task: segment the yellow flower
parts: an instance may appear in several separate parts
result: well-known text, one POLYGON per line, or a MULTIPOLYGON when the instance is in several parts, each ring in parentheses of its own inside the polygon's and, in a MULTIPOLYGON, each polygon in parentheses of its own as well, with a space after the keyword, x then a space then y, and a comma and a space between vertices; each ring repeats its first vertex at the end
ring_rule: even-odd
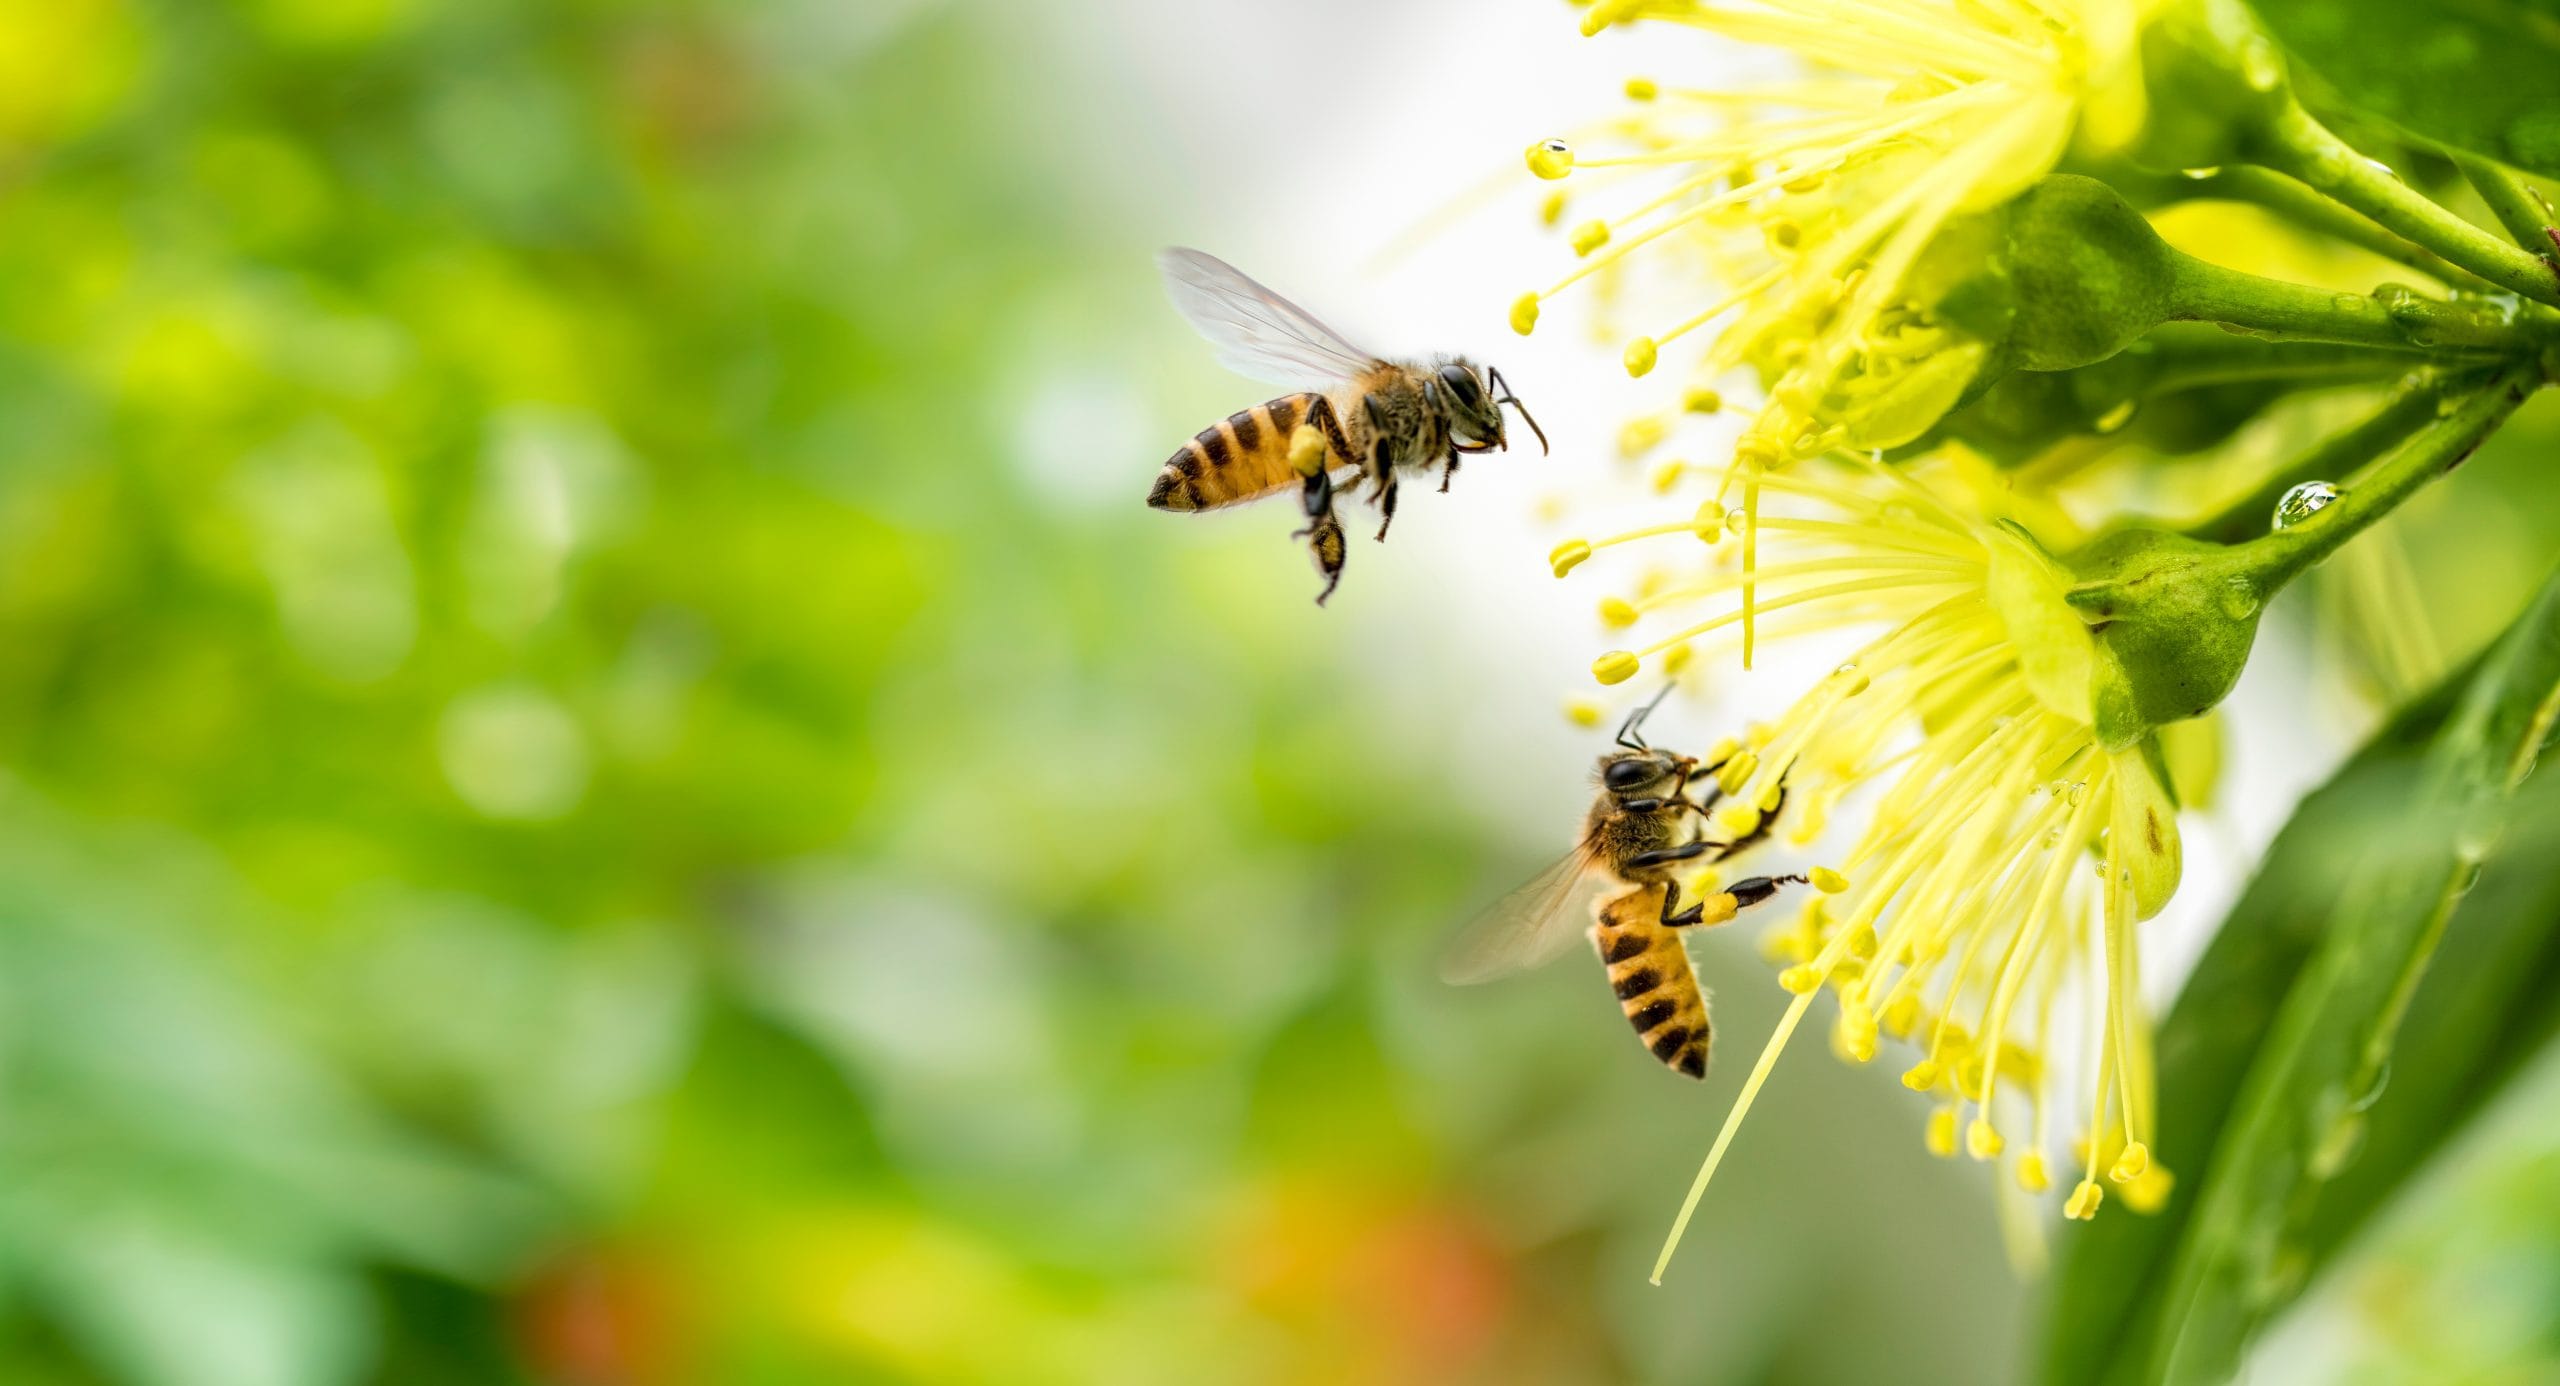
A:
MULTIPOLYGON (((1960 290, 1966 246, 1936 253, 1953 267, 1928 266, 1932 244, 1968 213, 1994 208, 2052 169, 2076 134, 2094 147, 2115 148, 2138 130, 2143 106, 2135 46, 2143 0, 1600 0, 1584 13, 1586 34, 1641 18, 1793 53, 1810 75, 1747 92, 1697 91, 1646 78, 1629 84, 1629 113, 1604 128, 1596 155, 1554 138, 1529 147, 1528 164, 1540 178, 1628 178, 1645 188, 1618 216, 1583 222, 1572 239, 1580 262, 1546 290, 1519 298, 1510 312, 1515 329, 1532 331, 1542 300, 1639 255, 1714 285, 1684 316, 1626 344, 1629 372, 1645 376, 1682 337, 1723 323, 1683 394, 1714 396, 1729 372, 1748 367, 1766 389, 1725 473, 1746 514, 1757 512, 1759 476, 1840 446, 1885 448, 1916 437, 1956 402, 1996 346, 1973 330, 1960 290)), ((1756 556, 1745 534, 1742 651, 1749 666, 1756 622, 1756 556)))
MULTIPOLYGON (((2148 1161, 2152 1101, 2149 1029, 2139 1004, 2135 927, 2175 889, 2178 855, 2174 808, 2142 749, 2109 754, 2091 729, 2089 632, 2061 601, 2062 574, 2017 526, 1976 516, 1986 497, 1965 496, 1957 466, 1943 459, 1901 467, 1823 462, 1764 477, 1768 506, 1744 531, 1765 534, 1777 559, 1758 568, 1762 608, 1780 634, 1878 630, 1728 763, 1718 823, 1741 833, 1774 805, 1801 844, 1854 792, 1866 816, 1852 848, 1768 945, 1793 1001, 1750 1076, 1684 1207, 1673 1243, 1784 1047, 1823 992, 1837 997, 1834 1049, 1864 1063, 1888 1036, 1916 1049, 1903 1082, 1931 1098, 1927 1143, 1939 1153, 2002 1162, 2029 1194, 2048 1186, 2047 1165, 2078 1141, 2080 1176, 2063 1201, 2070 1216, 2088 1217, 2111 1184, 2137 1208, 2165 1196, 2168 1176, 2148 1161), (2056 998, 2072 987, 2092 998, 2092 1040, 2054 1034, 2056 998)), ((1729 544, 1710 544, 1698 576, 1629 602, 1635 626, 1702 605, 1701 618, 1594 665, 1603 683, 1630 677, 1651 657, 1739 624, 1742 574, 1729 544)), ((1589 542, 1589 550, 1722 536, 1727 526, 1695 518, 1589 542)))

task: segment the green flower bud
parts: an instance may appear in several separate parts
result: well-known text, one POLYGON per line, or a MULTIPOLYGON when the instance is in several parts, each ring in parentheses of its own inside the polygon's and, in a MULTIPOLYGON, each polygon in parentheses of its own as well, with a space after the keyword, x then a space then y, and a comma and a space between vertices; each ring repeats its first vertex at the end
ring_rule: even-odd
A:
POLYGON ((2076 175, 2053 175, 2032 187, 2008 208, 2008 266, 2017 299, 2009 350, 2016 365, 2029 370, 2065 370, 2110 358, 2173 315, 2181 258, 2134 208, 2102 182, 2076 175))
POLYGON ((2234 549, 2159 530, 2137 529, 2114 534, 2083 551, 2071 565, 2078 581, 2063 597, 2094 635, 2097 650, 2090 693, 2094 727, 2102 743, 2113 751, 2133 746, 2161 726, 2201 715, 2219 703, 2235 685, 2251 652, 2265 595, 2263 580, 2234 549))

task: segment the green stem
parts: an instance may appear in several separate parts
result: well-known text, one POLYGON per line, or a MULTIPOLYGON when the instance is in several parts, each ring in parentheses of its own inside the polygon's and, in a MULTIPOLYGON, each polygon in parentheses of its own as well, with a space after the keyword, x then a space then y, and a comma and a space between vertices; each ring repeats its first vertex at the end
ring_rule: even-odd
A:
POLYGON ((2405 445, 2374 463, 2328 506, 2297 523, 2234 547, 2229 553, 2264 598, 2328 556, 2349 539, 2389 513, 2429 483, 2463 461, 2520 406, 2541 381, 2536 367, 2518 366, 2503 369, 2453 411, 2422 427, 2405 445))
POLYGON ((2263 208, 2288 221, 2351 244, 2434 279, 2450 288, 2497 291, 2500 286, 2448 262, 2438 255, 2382 228, 2290 177, 2267 168, 2242 165, 2225 168, 2191 183, 2196 195, 2226 197, 2263 208))
POLYGON ((2387 297, 2339 293, 2238 272, 2172 251, 2171 319, 2223 323, 2282 340, 2334 342, 2432 352, 2467 349, 2511 355, 2535 349, 2554 336, 2558 325, 2542 319, 2510 321, 2503 315, 2430 299, 2405 291, 2387 297))
POLYGON ((2560 305, 2560 269, 2463 219, 2407 186, 2396 175, 2353 149, 2295 103, 2289 102, 2262 128, 2255 161, 2297 179, 2399 235, 2504 288, 2544 304, 2560 305))
POLYGON ((2191 537, 2231 545, 2269 533, 2274 508, 2282 496, 2303 482, 2344 476, 2388 452, 2437 417, 2440 400, 2478 388, 2481 378, 2475 375, 2458 379, 2429 373, 2401 388, 2380 410, 2362 422, 2326 440, 2284 468, 2246 496, 2184 531, 2191 537))
POLYGON ((2288 383, 2302 385, 2357 382, 2400 375, 2412 366, 2406 348, 2323 342, 2269 342, 2199 322, 2163 324, 2146 342, 2173 333, 2215 338, 2178 344, 2177 348, 2161 354, 2141 382, 2146 398, 2197 388, 2242 383, 2288 383))
POLYGON ((2560 244, 2555 237, 2552 209, 2539 193, 2512 171, 2488 159, 2464 151, 2448 150, 2449 156, 2519 246, 2549 263, 2560 244))

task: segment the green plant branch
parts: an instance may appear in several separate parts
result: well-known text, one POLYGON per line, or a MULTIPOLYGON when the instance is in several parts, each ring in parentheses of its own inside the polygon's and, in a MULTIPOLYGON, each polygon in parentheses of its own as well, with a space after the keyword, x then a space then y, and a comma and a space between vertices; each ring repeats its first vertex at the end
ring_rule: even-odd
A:
POLYGON ((2270 532, 2274 507, 2284 494, 2303 482, 2347 476, 2395 447, 2439 415, 2439 402, 2480 388, 2481 376, 2458 377, 2424 374, 2401 388, 2374 415, 2326 440, 2280 470, 2247 495, 2183 531, 2192 537, 2225 544, 2238 544, 2270 532))
POLYGON ((2288 102, 2265 123, 2256 142, 2255 162, 2290 176, 2412 242, 2506 289, 2547 305, 2560 305, 2560 272, 2551 263, 2459 217, 2413 189, 2386 168, 2356 151, 2295 103, 2288 102))
POLYGON ((2539 366, 2519 366, 2500 370, 2450 412, 2425 425, 2400 448, 2384 456, 2346 484, 2335 501, 2297 523, 2232 547, 2231 558, 2265 599, 2458 464, 2501 426, 2541 383, 2539 366))
POLYGON ((2408 291, 2395 296, 2339 293, 2243 273, 2179 253, 2174 256, 2170 316, 2175 320, 2221 322, 2279 340, 2332 342, 2420 351, 2472 350, 2509 355, 2535 350, 2560 336, 2560 323, 2543 317, 2521 318, 2427 298, 2408 291))
POLYGON ((2552 208, 2529 183, 2504 166, 2465 150, 2445 151, 2491 211, 2521 247, 2550 264, 2560 244, 2555 238, 2552 208))
POLYGON ((2192 195, 2227 198, 2259 207, 2302 227, 2352 245, 2434 279, 2450 288, 2496 291, 2501 287, 2378 225, 2297 180, 2270 168, 2236 164, 2190 182, 2192 195))

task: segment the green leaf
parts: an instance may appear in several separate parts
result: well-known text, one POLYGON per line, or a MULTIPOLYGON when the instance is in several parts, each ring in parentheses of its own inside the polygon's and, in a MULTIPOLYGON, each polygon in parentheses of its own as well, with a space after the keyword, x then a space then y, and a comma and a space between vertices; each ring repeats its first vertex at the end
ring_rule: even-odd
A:
POLYGON ((2527 1045, 2552 1028, 2547 979, 2560 970, 2560 883, 2542 865, 2560 845, 2560 784, 2514 796, 2545 738, 2560 685, 2560 584, 2551 585, 2472 676, 2407 712, 2296 813, 2193 976, 2157 1039, 2164 1104, 2154 1153, 2189 1182, 2158 1218, 2103 1218, 2075 1238, 2053 1288, 2043 1350, 2050 1380, 2222 1380, 2262 1320, 2289 1300, 2370 1213, 2506 1080, 2527 1045), (2419 985, 2454 902, 2493 843, 2499 847, 2485 887, 2469 899, 2438 974, 2419 985), (2404 1077, 2391 1101, 2375 1102, 2394 1064, 2395 1038, 2404 1077))
POLYGON ((2560 175, 2560 87, 2552 77, 2560 68, 2560 5, 2549 0, 2257 0, 2256 7, 2267 28, 2339 99, 2329 104, 2387 120, 2419 136, 2483 154, 2537 174, 2560 175))

